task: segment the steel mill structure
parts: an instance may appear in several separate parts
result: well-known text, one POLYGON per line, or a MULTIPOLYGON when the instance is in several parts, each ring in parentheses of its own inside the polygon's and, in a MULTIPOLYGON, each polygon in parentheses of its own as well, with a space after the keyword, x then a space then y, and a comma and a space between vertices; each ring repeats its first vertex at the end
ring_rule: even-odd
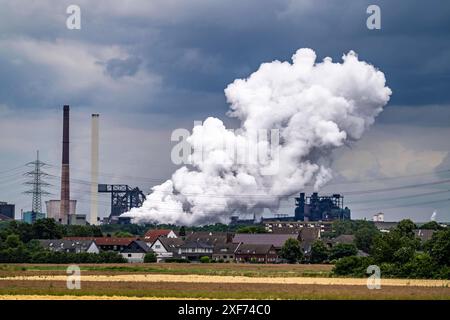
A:
POLYGON ((344 206, 344 197, 339 194, 334 194, 330 196, 319 196, 317 192, 313 192, 311 196, 305 196, 305 193, 300 193, 300 197, 295 198, 296 202, 295 217, 295 221, 322 221, 345 220, 351 220, 351 213, 349 208, 344 206))

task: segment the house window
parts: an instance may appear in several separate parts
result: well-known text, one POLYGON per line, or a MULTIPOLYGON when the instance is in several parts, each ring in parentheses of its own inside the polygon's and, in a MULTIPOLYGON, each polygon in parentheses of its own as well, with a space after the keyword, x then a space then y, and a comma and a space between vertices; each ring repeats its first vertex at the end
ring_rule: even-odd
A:
POLYGON ((157 249, 160 249, 162 247, 159 245, 155 245, 156 250, 157 249))
POLYGON ((128 257, 132 257, 132 254, 128 254, 128 257))

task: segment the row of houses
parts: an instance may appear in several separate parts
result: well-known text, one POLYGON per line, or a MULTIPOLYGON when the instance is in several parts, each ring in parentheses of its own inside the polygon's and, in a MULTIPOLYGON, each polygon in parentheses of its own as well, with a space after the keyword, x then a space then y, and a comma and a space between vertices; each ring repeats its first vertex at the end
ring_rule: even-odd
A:
POLYGON ((63 239, 43 240, 39 240, 40 244, 46 249, 51 251, 73 253, 82 253, 82 252, 98 254, 102 251, 111 251, 116 252, 123 256, 129 263, 138 263, 143 262, 145 255, 151 250, 148 244, 137 237, 129 237, 125 238, 113 237, 100 237, 96 238, 86 237, 68 237, 63 239))
POLYGON ((119 253, 131 263, 136 262, 143 262, 145 255, 150 252, 154 252, 157 258, 157 262, 163 262, 169 259, 180 259, 192 261, 200 261, 201 257, 207 256, 209 259, 222 262, 241 262, 274 263, 280 260, 279 255, 281 248, 288 239, 295 239, 300 240, 304 253, 309 251, 314 240, 320 237, 320 230, 309 228, 299 233, 288 233, 238 234, 223 232, 193 232, 182 236, 172 230, 149 230, 144 237, 129 237, 125 238, 113 237, 68 237, 58 240, 39 240, 42 246, 47 249, 53 251, 71 252, 78 253, 82 252, 97 253, 104 251, 111 251, 119 253))
POLYGON ((312 228, 306 228, 298 233, 272 233, 250 234, 237 234, 222 232, 194 232, 181 237, 171 230, 149 230, 145 236, 151 249, 157 256, 157 261, 160 262, 169 259, 183 259, 191 261, 198 261, 201 257, 206 256, 215 261, 232 262, 245 262, 274 263, 280 261, 280 251, 285 242, 289 239, 295 239, 300 241, 303 250, 306 254, 311 250, 311 246, 314 241, 320 237, 320 229, 312 228))
MULTIPOLYGON (((198 261, 205 256, 214 261, 243 263, 247 262, 268 263, 275 263, 280 261, 280 251, 285 242, 289 239, 298 239, 305 255, 310 254, 313 242, 320 239, 330 248, 338 244, 353 244, 355 237, 351 235, 343 235, 330 239, 321 239, 321 233, 329 230, 329 225, 322 222, 301 222, 297 223, 289 222, 267 222, 265 226, 268 233, 252 234, 221 232, 193 232, 181 235, 177 231, 166 229, 156 229, 150 230, 142 237, 100 237, 96 238, 86 237, 70 237, 59 240, 40 240, 42 246, 53 251, 98 253, 102 251, 113 251, 119 253, 131 263, 136 262, 143 262, 145 255, 150 252, 155 253, 158 262, 163 262, 172 259, 180 259, 192 261, 198 261)), ((427 230, 415 229, 414 234, 424 242, 431 238, 435 230, 427 230)), ((395 225, 384 222, 376 222, 376 227, 383 232, 388 232, 395 225)), ((363 255, 363 251, 357 253, 363 255)))

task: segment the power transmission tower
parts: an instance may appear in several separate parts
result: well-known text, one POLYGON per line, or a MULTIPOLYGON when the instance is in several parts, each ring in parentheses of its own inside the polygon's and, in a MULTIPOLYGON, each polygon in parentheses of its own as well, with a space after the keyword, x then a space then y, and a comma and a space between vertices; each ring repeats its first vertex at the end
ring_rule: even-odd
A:
POLYGON ((26 194, 32 194, 32 213, 42 213, 42 195, 50 195, 50 193, 44 190, 43 187, 47 187, 51 185, 43 180, 43 177, 50 176, 41 169, 47 164, 39 160, 39 151, 37 151, 37 157, 35 161, 27 163, 27 166, 32 167, 33 170, 25 173, 25 176, 27 176, 31 179, 23 184, 31 185, 31 189, 24 192, 26 194))

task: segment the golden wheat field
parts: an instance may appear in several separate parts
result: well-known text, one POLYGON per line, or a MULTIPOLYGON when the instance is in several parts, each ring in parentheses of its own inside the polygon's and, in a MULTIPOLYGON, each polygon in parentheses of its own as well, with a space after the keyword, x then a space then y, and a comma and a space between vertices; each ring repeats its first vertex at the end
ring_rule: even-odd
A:
POLYGON ((195 265, 143 265, 81 265, 80 289, 70 290, 67 286, 66 265, 0 265, 0 299, 21 299, 40 300, 45 299, 71 300, 75 299, 90 300, 167 299, 446 299, 450 299, 450 280, 390 279, 381 279, 381 289, 371 291, 367 287, 367 280, 363 278, 339 278, 331 276, 329 265, 242 265, 234 264, 223 266, 209 264, 195 265))

